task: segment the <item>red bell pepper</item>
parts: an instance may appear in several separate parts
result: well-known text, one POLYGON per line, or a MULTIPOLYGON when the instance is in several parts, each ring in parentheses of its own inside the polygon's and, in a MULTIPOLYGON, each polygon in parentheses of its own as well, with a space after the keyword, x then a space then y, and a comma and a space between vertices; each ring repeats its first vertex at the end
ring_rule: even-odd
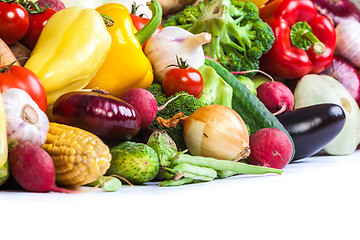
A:
POLYGON ((319 14, 315 6, 311 0, 274 0, 260 9, 260 18, 264 21, 268 23, 274 32, 275 40, 271 49, 260 58, 260 69, 276 77, 280 77, 288 79, 293 79, 300 78, 309 73, 318 73, 325 69, 331 63, 334 53, 336 42, 336 34, 334 26, 329 19, 319 14))

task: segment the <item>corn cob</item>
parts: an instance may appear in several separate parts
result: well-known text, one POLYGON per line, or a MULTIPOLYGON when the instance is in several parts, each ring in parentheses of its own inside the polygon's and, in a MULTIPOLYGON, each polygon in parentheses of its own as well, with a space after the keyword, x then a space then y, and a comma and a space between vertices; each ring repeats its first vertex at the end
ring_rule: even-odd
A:
POLYGON ((102 142, 100 138, 91 133, 76 127, 51 122, 46 141, 43 147, 50 155, 54 161, 56 172, 56 182, 58 185, 69 186, 78 186, 86 184, 96 180, 100 177, 105 174, 110 165, 111 157, 110 151, 108 146, 102 142))

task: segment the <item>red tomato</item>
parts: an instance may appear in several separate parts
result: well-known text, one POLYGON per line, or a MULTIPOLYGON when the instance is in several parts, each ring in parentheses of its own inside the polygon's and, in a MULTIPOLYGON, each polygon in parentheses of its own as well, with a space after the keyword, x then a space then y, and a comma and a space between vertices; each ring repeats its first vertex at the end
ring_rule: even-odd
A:
MULTIPOLYGON (((138 31, 144 27, 150 20, 151 19, 141 17, 134 14, 130 14, 133 24, 137 30, 138 31)), ((161 31, 162 27, 161 24, 155 31, 152 35, 152 36, 157 34, 157 33, 161 31)), ((143 50, 148 40, 142 45, 142 48, 143 50)))
POLYGON ((10 88, 16 88, 21 89, 27 92, 31 97, 38 105, 40 109, 46 113, 47 105, 47 99, 45 90, 41 82, 37 76, 33 72, 28 69, 24 67, 12 65, 9 69, 0 68, 0 91, 2 92, 10 88))
POLYGON ((22 43, 30 49, 32 50, 35 46, 42 30, 45 25, 50 17, 57 12, 53 9, 49 8, 45 11, 40 13, 30 13, 29 18, 29 27, 27 32, 23 38, 21 40, 22 43))
POLYGON ((201 94, 203 89, 203 85, 204 85, 202 76, 198 70, 190 67, 184 68, 173 68, 167 71, 163 79, 163 88, 165 93, 167 97, 171 96, 179 92, 184 91, 197 98, 199 98, 201 94))
POLYGON ((0 37, 6 44, 10 45, 20 40, 26 33, 29 26, 29 16, 26 10, 20 4, 3 2, 0 1, 0 37))

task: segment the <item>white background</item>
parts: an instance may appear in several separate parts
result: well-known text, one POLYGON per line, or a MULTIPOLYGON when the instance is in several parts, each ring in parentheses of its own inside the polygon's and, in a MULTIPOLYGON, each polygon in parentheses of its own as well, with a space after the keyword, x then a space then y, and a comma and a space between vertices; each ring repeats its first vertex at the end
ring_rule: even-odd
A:
POLYGON ((210 182, 176 187, 163 188, 153 184, 133 187, 125 186, 117 192, 109 193, 98 189, 92 192, 73 194, 48 193, 10 192, 0 191, 0 240, 6 235, 10 239, 71 239, 196 239, 324 239, 360 240, 360 198, 359 194, 360 174, 360 150, 349 156, 318 156, 305 159, 287 165, 282 175, 242 175, 210 182))

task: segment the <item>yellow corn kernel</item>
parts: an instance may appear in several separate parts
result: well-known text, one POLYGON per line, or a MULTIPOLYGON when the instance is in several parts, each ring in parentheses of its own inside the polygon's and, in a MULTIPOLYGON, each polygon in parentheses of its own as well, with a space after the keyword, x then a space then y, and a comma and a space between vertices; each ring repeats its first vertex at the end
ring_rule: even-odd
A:
POLYGON ((80 186, 96 180, 100 177, 105 174, 110 165, 111 157, 110 151, 108 146, 102 142, 102 140, 90 132, 71 126, 50 122, 50 126, 46 141, 42 148, 50 154, 54 162, 56 171, 56 182, 58 185, 69 186, 80 186))

